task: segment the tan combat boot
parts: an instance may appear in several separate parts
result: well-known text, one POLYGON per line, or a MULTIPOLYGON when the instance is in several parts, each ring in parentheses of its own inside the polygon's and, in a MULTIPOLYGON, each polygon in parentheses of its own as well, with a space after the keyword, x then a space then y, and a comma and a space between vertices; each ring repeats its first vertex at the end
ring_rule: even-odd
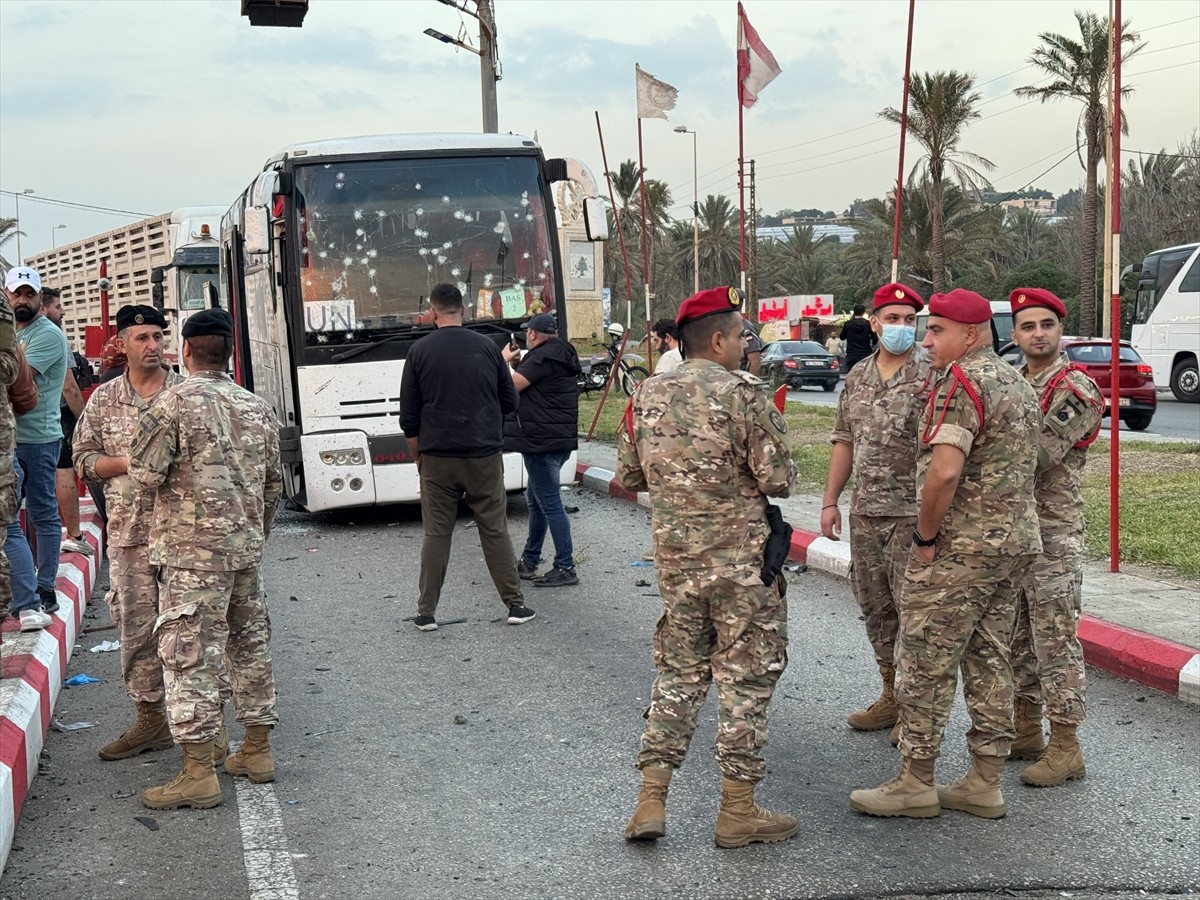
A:
POLYGON ((179 745, 184 754, 184 768, 178 776, 165 786, 148 788, 142 795, 142 802, 148 809, 169 810, 190 807, 194 809, 207 809, 218 805, 222 798, 220 785, 212 765, 213 741, 183 743, 179 745))
POLYGON ((1051 721, 1051 735, 1049 743, 1037 762, 1023 770, 1019 779, 1024 783, 1039 787, 1056 786, 1073 779, 1083 779, 1086 775, 1086 769, 1081 748, 1077 740, 1077 726, 1051 721))
POLYGON ((275 766, 269 743, 270 725, 247 725, 246 730, 246 737, 239 751, 225 760, 224 769, 227 774, 246 777, 254 783, 266 783, 275 781, 275 766))
POLYGON ((102 747, 99 751, 99 756, 102 760, 109 761, 129 758, 144 752, 169 749, 174 743, 162 703, 134 702, 137 712, 135 722, 121 736, 102 747))
POLYGON ((971 766, 966 776, 949 785, 937 785, 937 795, 942 808, 961 811, 984 818, 993 819, 1004 817, 1007 812, 1000 787, 1004 758, 997 756, 973 756, 971 766))
POLYGON ((937 817, 940 813, 938 794, 933 782, 934 760, 902 758, 902 769, 898 777, 874 789, 854 790, 849 797, 852 808, 869 815, 886 817, 899 816, 918 818, 937 817))
POLYGON ((228 755, 229 745, 229 739, 224 714, 224 710, 222 707, 222 713, 220 721, 219 719, 218 731, 214 739, 213 762, 214 768, 221 767, 224 763, 228 755))
POLYGON ((864 731, 874 731, 893 726, 898 720, 898 712, 894 696, 895 669, 891 667, 879 667, 883 682, 882 694, 867 708, 850 714, 847 719, 848 724, 855 730, 864 731))
POLYGON ((1042 705, 1019 698, 1015 701, 1014 714, 1015 737, 1010 747, 1010 758, 1014 759, 1037 760, 1046 747, 1042 724, 1043 710, 1042 705))
POLYGON ((794 836, 798 829, 798 819, 789 815, 771 812, 755 804, 753 797, 755 785, 751 782, 722 778, 722 795, 716 827, 715 840, 717 846, 723 848, 737 848, 752 843, 774 843, 786 840, 794 836))
POLYGON ((625 837, 627 841, 653 841, 665 835, 665 802, 667 797, 669 784, 674 769, 658 766, 647 766, 641 769, 643 781, 634 814, 625 827, 625 837))
POLYGON ((898 747, 900 740, 900 734, 901 724, 898 719, 892 728, 889 737, 889 741, 893 747, 898 747))

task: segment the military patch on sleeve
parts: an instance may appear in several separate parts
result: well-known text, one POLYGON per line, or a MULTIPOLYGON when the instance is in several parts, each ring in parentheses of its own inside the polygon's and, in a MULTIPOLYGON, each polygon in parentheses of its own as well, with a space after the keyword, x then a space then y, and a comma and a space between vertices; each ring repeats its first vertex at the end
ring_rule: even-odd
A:
POLYGON ((770 421, 781 434, 787 434, 787 426, 786 421, 781 413, 776 408, 771 408, 769 413, 770 421))

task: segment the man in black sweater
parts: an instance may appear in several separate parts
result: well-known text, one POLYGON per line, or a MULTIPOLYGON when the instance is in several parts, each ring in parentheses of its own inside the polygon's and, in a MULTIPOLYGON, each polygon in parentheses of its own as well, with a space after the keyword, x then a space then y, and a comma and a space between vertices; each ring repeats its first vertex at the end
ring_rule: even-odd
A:
POLYGON ((518 349, 510 346, 502 352, 506 360, 514 366, 513 383, 521 398, 519 410, 504 420, 504 450, 522 452, 527 478, 527 497, 530 518, 527 542, 517 566, 519 578, 531 580, 535 587, 556 587, 577 584, 570 524, 562 503, 560 488, 560 472, 573 451, 578 447, 578 376, 582 368, 575 347, 558 337, 556 317, 548 313, 540 313, 531 318, 526 327, 528 353, 521 359, 518 349), (547 530, 553 539, 555 553, 552 570, 538 578, 536 574, 547 530))
POLYGON ((859 304, 853 307, 853 316, 843 327, 840 334, 840 339, 844 342, 847 372, 859 362, 873 353, 878 340, 869 321, 865 316, 866 306, 859 304))
POLYGON ((518 397, 498 345, 482 335, 462 327, 462 293, 452 284, 437 284, 429 297, 436 331, 415 343, 406 360, 401 385, 401 426, 419 472, 424 537, 421 556, 418 610, 414 623, 420 631, 437 631, 435 613, 446 572, 459 499, 465 499, 475 518, 486 565, 502 601, 508 606, 508 624, 518 624, 534 619, 535 612, 525 606, 508 529, 502 455, 502 422, 504 415, 517 410, 518 397))

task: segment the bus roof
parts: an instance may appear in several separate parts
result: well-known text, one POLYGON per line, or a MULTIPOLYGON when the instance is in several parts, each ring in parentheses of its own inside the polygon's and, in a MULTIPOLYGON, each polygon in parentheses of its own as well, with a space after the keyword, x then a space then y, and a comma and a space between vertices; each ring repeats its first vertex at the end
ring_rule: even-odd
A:
POLYGON ((468 150, 525 150, 536 149, 538 145, 530 138, 514 134, 460 133, 413 133, 406 134, 378 135, 328 139, 291 145, 282 149, 269 160, 267 164, 287 158, 397 153, 427 151, 468 150))

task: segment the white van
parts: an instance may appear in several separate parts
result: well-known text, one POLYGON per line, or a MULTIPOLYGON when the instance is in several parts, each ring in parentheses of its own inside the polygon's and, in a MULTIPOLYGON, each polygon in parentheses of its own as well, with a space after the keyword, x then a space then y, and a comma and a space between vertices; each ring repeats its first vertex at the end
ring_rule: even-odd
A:
MULTIPOLYGON (((991 324, 992 328, 994 349, 998 352, 1012 340, 1013 316, 1010 303, 1006 301, 990 301, 992 316, 991 324)), ((924 338, 927 328, 929 312, 927 307, 917 314, 916 340, 919 344, 924 338)))
POLYGON ((1131 333, 1133 345, 1145 362, 1153 367, 1155 388, 1169 388, 1180 402, 1200 402, 1200 268, 1200 242, 1154 251, 1138 266, 1129 267, 1123 275, 1133 272, 1138 274, 1131 333))

